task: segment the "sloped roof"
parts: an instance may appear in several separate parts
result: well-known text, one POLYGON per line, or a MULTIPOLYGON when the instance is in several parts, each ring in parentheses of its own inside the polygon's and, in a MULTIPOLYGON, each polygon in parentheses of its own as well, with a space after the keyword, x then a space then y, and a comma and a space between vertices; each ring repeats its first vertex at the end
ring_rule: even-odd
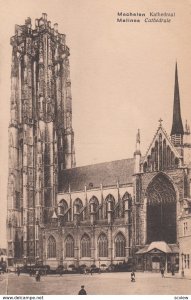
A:
POLYGON ((134 173, 134 158, 129 159, 125 159, 108 162, 79 167, 74 168, 65 170, 63 170, 61 180, 59 191, 66 192, 68 191, 70 186, 71 191, 79 191, 84 190, 85 185, 89 188, 99 188, 101 183, 104 186, 112 186, 117 184, 117 180, 121 184, 130 184, 133 180, 132 176, 134 173))
POLYGON ((155 241, 157 242, 152 242, 149 246, 147 250, 147 252, 148 252, 156 248, 157 249, 161 251, 166 253, 170 253, 172 252, 167 243, 163 241, 155 241))
POLYGON ((142 254, 147 253, 153 250, 153 249, 157 249, 165 253, 179 253, 179 249, 177 245, 175 244, 167 244, 166 242, 162 241, 158 241, 154 242, 150 243, 152 244, 146 245, 141 249, 136 252, 136 254, 142 254))

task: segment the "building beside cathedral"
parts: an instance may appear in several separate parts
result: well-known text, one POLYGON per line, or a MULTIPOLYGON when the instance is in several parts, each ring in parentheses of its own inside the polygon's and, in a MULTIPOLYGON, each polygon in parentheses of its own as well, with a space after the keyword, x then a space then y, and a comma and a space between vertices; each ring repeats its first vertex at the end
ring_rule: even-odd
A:
POLYGON ((57 24, 52 28, 45 13, 35 21, 35 29, 32 28, 30 17, 25 21, 25 25, 15 27, 15 35, 11 38, 12 54, 11 85, 11 114, 9 128, 9 166, 7 232, 9 265, 16 263, 42 263, 54 268, 63 265, 65 269, 71 266, 111 265, 131 261, 138 270, 159 270, 164 266, 168 271, 181 269, 188 273, 190 268, 191 216, 191 138, 189 124, 183 128, 181 114, 177 64, 175 71, 174 100, 172 128, 170 135, 166 133, 161 120, 146 154, 142 156, 140 148, 141 143, 139 129, 136 138, 136 149, 131 158, 81 167, 75 166, 74 133, 72 127, 72 104, 69 62, 69 50, 65 41, 65 35, 58 32, 57 24))

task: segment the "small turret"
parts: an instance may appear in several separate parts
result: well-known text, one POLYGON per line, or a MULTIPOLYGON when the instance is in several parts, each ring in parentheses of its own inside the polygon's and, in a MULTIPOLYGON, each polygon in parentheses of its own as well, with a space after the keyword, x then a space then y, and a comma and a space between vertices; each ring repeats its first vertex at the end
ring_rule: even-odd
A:
POLYGON ((141 158, 140 143, 140 130, 139 128, 136 136, 136 146, 134 154, 135 160, 135 166, 134 173, 136 174, 140 172, 140 162, 141 158))

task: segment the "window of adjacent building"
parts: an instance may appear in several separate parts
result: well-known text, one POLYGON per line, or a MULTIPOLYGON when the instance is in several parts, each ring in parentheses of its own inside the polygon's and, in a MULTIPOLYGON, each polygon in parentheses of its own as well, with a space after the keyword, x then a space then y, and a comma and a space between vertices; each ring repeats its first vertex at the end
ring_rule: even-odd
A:
POLYGON ((108 257, 108 243, 107 236, 105 234, 101 234, 99 237, 98 242, 98 256, 101 257, 108 257))
POLYGON ((68 236, 65 241, 66 255, 66 257, 74 257, 74 240, 72 236, 68 236))
POLYGON ((81 257, 90 257, 91 255, 91 248, 90 250, 91 244, 90 239, 88 235, 85 234, 82 238, 81 241, 81 257))
POLYGON ((50 258, 56 258, 56 241, 54 237, 52 236, 50 236, 48 240, 47 253, 47 257, 50 258))
POLYGON ((184 257, 184 267, 185 269, 189 269, 190 267, 190 255, 189 254, 185 254, 184 257))
POLYGON ((187 234, 188 226, 187 222, 184 222, 183 225, 183 235, 186 235, 187 234))
POLYGON ((118 257, 123 257, 127 254, 124 252, 126 252, 125 250, 126 242, 125 238, 122 233, 121 233, 117 234, 117 235, 115 239, 115 256, 118 257))
POLYGON ((190 266, 190 257, 188 253, 187 255, 187 267, 189 270, 190 266))

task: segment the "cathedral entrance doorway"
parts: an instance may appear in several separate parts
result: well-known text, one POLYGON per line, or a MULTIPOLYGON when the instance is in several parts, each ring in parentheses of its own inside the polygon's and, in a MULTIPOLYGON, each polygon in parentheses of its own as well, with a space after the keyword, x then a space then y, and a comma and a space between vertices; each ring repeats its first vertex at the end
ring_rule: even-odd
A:
POLYGON ((176 193, 173 185, 167 176, 161 173, 154 178, 148 186, 146 193, 147 197, 147 244, 148 244, 154 241, 164 241, 171 244, 176 243, 176 193))

